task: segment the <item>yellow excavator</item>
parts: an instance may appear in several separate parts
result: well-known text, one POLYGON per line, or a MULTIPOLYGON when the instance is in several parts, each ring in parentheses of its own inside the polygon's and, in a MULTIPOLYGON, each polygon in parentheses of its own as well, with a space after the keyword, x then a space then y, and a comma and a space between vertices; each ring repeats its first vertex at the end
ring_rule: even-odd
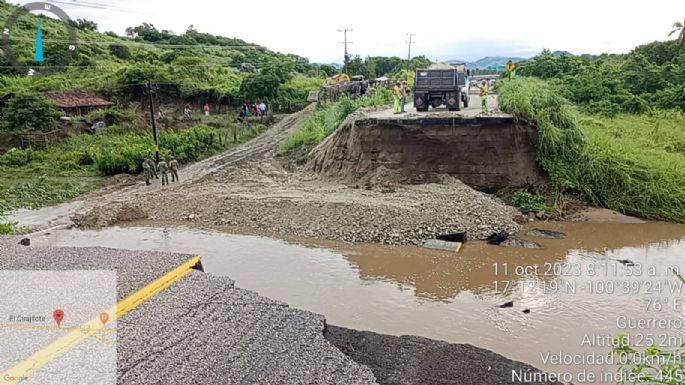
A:
POLYGON ((326 78, 326 79, 323 85, 326 86, 330 86, 345 82, 349 82, 351 80, 349 75, 345 74, 346 73, 342 73, 326 78))

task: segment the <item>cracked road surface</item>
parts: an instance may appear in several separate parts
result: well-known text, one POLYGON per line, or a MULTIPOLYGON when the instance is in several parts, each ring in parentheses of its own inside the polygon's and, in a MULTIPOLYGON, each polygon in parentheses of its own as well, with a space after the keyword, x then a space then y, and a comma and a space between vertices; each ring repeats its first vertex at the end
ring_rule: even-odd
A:
MULTIPOLYGON (((323 336, 325 321, 323 316, 291 308, 287 304, 260 296, 253 292, 234 287, 232 280, 198 271, 193 271, 172 285, 118 320, 117 347, 117 384, 187 384, 191 383, 230 384, 377 384, 370 369, 356 363, 330 344, 323 336)), ((0 245, 0 270, 116 270, 118 278, 118 298, 122 299, 190 258, 190 255, 97 248, 47 248, 18 246, 19 237, 1 237, 0 245)))

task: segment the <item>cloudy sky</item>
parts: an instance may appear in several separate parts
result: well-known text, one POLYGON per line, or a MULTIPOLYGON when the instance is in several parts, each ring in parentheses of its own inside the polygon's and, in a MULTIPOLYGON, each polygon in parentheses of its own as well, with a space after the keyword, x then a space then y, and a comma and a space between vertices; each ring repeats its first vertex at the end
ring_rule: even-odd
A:
MULTIPOLYGON (((349 28, 350 53, 362 55, 397 55, 403 57, 407 54, 407 33, 416 33, 412 55, 424 55, 434 60, 458 59, 471 61, 486 56, 532 56, 546 48, 577 53, 623 53, 640 44, 658 40, 665 40, 672 24, 685 16, 685 0, 533 0, 445 1, 351 0, 343 1, 313 0, 267 0, 245 1, 208 0, 188 1, 165 0, 53 0, 55 4, 61 7, 73 18, 85 18, 97 22, 100 31, 113 31, 122 35, 126 27, 148 22, 160 29, 183 33, 191 23, 200 31, 231 37, 238 37, 278 51, 306 56, 313 62, 342 62, 342 34, 337 29, 349 28)), ((21 5, 30 1, 10 1, 21 5)))

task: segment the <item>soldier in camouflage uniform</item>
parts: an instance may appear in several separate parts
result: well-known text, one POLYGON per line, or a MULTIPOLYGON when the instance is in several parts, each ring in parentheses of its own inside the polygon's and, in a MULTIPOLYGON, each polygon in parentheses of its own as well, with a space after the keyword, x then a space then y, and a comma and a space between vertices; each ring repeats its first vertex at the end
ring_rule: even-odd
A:
POLYGON ((146 185, 150 185, 151 183, 150 181, 151 177, 151 165, 148 158, 145 158, 142 163, 146 185))
POLYGON ((178 162, 175 157, 172 156, 170 161, 169 163, 169 167, 171 175, 171 181, 174 182, 178 182, 180 181, 178 173, 178 166, 179 166, 178 162))
POLYGON ((159 179, 157 171, 157 167, 153 156, 151 154, 148 158, 148 161, 150 165, 150 170, 151 174, 154 179, 159 179))
POLYGON ((162 184, 163 186, 169 184, 168 175, 168 167, 167 162, 162 159, 157 166, 160 174, 161 174, 162 184))

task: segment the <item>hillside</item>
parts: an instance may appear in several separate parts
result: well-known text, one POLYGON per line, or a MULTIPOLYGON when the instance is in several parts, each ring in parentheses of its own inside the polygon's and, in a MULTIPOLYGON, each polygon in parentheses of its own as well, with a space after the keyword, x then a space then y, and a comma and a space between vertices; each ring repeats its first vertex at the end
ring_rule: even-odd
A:
POLYGON ((447 60, 446 62, 450 64, 454 64, 467 62, 467 67, 474 69, 486 69, 489 67, 494 67, 503 66, 510 60, 517 62, 521 61, 526 59, 519 57, 513 57, 495 56, 491 57, 489 56, 480 59, 476 61, 470 62, 462 60, 447 60))
MULTIPOLYGON (((187 98, 200 95, 221 102, 234 103, 243 97, 276 100, 279 95, 284 104, 290 99, 304 100, 307 90, 315 88, 320 84, 318 65, 309 64, 306 58, 274 52, 266 48, 237 39, 211 35, 191 29, 181 35, 175 35, 167 31, 158 31, 153 25, 145 23, 128 29, 129 36, 122 37, 110 32, 100 33, 94 30, 94 24, 77 23, 77 48, 68 68, 61 69, 52 75, 28 77, 15 71, 4 56, 0 56, 0 88, 6 93, 25 91, 48 91, 80 88, 106 94, 112 97, 131 98, 141 95, 141 84, 147 79, 163 85, 162 92, 187 98)), ((67 48, 67 30, 60 21, 42 17, 42 26, 45 58, 44 67, 57 65, 67 48)), ((33 53, 33 43, 35 36, 35 14, 21 17, 12 29, 11 50, 22 63, 30 63, 33 53)), ((0 0, 0 23, 4 24, 17 7, 0 0)))

